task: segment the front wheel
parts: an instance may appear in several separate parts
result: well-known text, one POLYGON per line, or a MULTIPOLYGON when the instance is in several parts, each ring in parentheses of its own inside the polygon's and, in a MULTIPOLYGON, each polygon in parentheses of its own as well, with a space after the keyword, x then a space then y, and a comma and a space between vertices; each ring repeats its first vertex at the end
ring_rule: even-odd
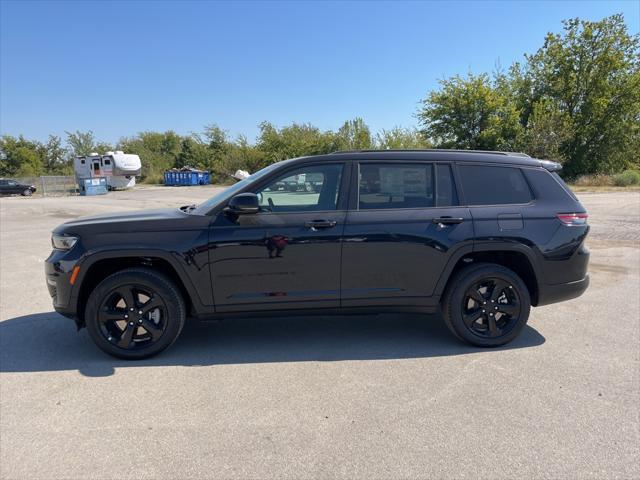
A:
POLYGON ((22 192, 22 196, 31 196, 33 192, 32 191, 31 189, 26 189, 22 192))
POLYGON ((167 348, 174 343, 184 326, 186 314, 185 304, 180 292, 169 278, 150 269, 136 268, 119 271, 108 277, 97 286, 89 296, 85 311, 85 321, 89 334, 100 349, 116 357, 127 359, 140 359, 152 356, 167 348))
POLYGON ((508 268, 495 264, 481 263, 466 267, 458 272, 452 280, 443 300, 443 316, 448 327, 457 336, 468 343, 478 346, 491 347, 503 345, 513 340, 527 323, 530 310, 530 293, 521 278, 508 268))

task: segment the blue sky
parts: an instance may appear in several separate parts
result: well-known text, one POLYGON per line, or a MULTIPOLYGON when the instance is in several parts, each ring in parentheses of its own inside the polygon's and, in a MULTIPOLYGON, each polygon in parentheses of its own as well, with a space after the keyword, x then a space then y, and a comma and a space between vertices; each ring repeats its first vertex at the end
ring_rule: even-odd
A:
POLYGON ((182 134, 201 130, 205 124, 216 123, 234 135, 245 134, 253 141, 259 121, 268 120, 279 126, 294 122, 310 122, 324 129, 337 129, 343 121, 361 115, 374 131, 399 125, 414 126, 418 102, 441 78, 453 75, 493 70, 498 63, 505 67, 541 46, 546 31, 560 32, 562 19, 577 17, 594 20, 618 12, 624 13, 630 32, 637 33, 640 27, 640 1, 510 2, 254 2, 54 2, 0 1, 0 133, 44 140, 49 133, 63 135, 65 130, 93 130, 99 139, 113 142, 140 131, 173 129, 182 134))

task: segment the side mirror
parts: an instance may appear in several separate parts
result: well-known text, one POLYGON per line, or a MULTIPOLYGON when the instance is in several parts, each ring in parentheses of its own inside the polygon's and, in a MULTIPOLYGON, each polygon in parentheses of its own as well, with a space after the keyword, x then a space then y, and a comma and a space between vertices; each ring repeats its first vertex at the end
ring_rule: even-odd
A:
POLYGON ((258 213, 260 209, 258 196, 253 193, 242 193, 231 198, 225 210, 225 211, 239 215, 246 214, 253 214, 258 213))

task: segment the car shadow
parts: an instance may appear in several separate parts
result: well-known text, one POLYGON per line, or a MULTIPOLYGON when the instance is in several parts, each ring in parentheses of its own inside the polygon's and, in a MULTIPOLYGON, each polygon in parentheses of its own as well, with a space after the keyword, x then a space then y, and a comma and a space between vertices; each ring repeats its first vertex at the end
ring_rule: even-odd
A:
POLYGON ((100 351, 93 343, 84 329, 77 333, 73 322, 54 312, 47 312, 0 321, 0 372, 36 372, 77 370, 84 375, 94 377, 113 375, 116 368, 151 366, 202 366, 232 364, 283 362, 404 359, 458 355, 533 347, 544 343, 545 337, 528 325, 513 342, 497 349, 482 349, 463 344, 450 333, 439 315, 386 314, 382 315, 242 318, 217 322, 188 322, 176 343, 168 350, 155 357, 139 361, 127 361, 116 359, 100 351))

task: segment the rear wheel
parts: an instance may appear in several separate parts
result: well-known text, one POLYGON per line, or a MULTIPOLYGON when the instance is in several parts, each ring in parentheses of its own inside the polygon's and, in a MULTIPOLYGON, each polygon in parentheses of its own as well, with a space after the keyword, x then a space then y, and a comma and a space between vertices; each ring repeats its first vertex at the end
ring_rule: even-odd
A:
POLYGON ((32 191, 31 189, 25 189, 22 193, 23 196, 31 196, 33 192, 32 191))
POLYGON ((149 269, 127 269, 109 276, 98 285, 89 296, 85 312, 85 321, 89 333, 95 343, 104 351, 119 358, 132 359, 140 359, 152 356, 169 347, 176 340, 184 325, 186 314, 184 301, 177 287, 165 276, 149 269))
POLYGON ((483 263, 469 266, 459 271, 451 281, 443 300, 443 316, 448 327, 457 336, 468 343, 484 347, 490 347, 503 345, 513 340, 527 323, 530 310, 530 295, 524 282, 511 270, 500 265, 483 263))

